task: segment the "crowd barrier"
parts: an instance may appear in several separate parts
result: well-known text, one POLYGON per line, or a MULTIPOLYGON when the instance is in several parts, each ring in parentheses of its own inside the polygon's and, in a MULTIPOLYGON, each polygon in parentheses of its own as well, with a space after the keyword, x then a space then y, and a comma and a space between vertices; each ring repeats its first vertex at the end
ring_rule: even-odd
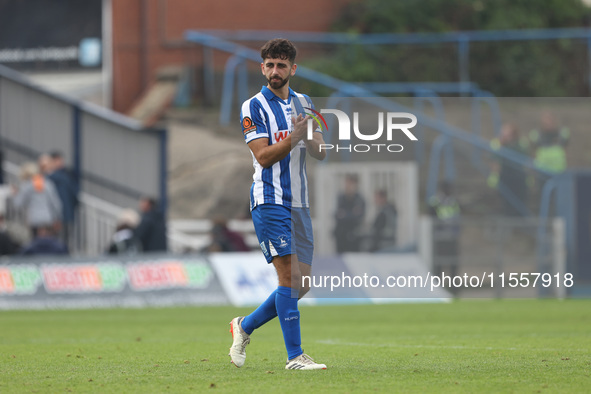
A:
MULTIPOLYGON (((94 258, 66 258, 62 257, 14 258, 0 261, 0 310, 17 309, 59 309, 125 307, 156 307, 193 305, 197 306, 208 305, 254 306, 264 301, 277 286, 277 278, 274 268, 266 262, 262 254, 258 251, 241 253, 223 253, 186 255, 148 254, 125 257, 102 256, 94 258)), ((412 254, 390 255, 358 255, 352 254, 339 257, 321 258, 316 259, 313 275, 362 276, 362 271, 374 275, 423 275, 427 272, 417 256, 412 254)), ((306 304, 347 303, 383 303, 389 295, 391 302, 401 302, 413 299, 445 300, 449 296, 442 288, 434 292, 414 287, 391 290, 355 286, 338 290, 316 286, 302 302, 306 304)))
POLYGON ((197 255, 190 256, 152 255, 145 254, 132 257, 119 257, 113 258, 106 256, 92 258, 19 258, 0 263, 0 309, 90 308, 101 307, 134 307, 188 305, 220 305, 227 304, 228 300, 210 264, 205 257, 197 255))

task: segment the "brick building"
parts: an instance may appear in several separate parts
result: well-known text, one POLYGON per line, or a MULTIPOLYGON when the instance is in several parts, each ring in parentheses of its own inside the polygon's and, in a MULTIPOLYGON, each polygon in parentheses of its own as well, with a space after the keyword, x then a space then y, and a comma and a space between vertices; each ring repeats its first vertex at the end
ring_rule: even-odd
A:
MULTIPOLYGON (((120 112, 127 112, 149 86, 154 79, 159 68, 170 65, 191 65, 199 68, 201 61, 201 51, 183 41, 183 33, 189 29, 264 30, 305 31, 326 31, 343 5, 352 0, 300 0, 295 3, 286 1, 272 2, 257 0, 244 1, 240 0, 109 0, 105 8, 106 12, 111 13, 112 59, 108 59, 111 69, 111 101, 113 109, 120 112)), ((225 55, 219 54, 216 58, 216 64, 222 65, 225 55)))

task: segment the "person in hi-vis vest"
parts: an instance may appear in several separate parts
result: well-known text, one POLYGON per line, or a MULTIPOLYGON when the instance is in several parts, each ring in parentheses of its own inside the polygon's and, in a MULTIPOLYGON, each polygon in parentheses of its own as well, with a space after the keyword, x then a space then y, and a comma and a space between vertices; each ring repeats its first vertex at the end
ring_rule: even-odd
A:
POLYGON ((566 146, 570 138, 570 130, 566 127, 562 127, 558 125, 554 116, 546 111, 541 118, 541 127, 530 131, 529 138, 534 157, 534 164, 541 169, 554 173, 560 173, 566 170, 567 166, 566 150, 566 146))
MULTIPOLYGON (((526 171, 524 167, 498 154, 503 147, 515 153, 527 156, 529 152, 529 144, 527 138, 521 136, 516 125, 512 123, 505 123, 502 127, 499 136, 490 141, 490 147, 494 155, 491 163, 491 167, 487 182, 488 186, 493 189, 499 190, 499 184, 501 184, 505 194, 508 194, 515 199, 526 205, 528 200, 528 186, 533 185, 533 179, 529 180, 526 171)), ((502 214, 509 216, 519 216, 520 212, 503 194, 499 193, 500 201, 502 208, 502 214)))

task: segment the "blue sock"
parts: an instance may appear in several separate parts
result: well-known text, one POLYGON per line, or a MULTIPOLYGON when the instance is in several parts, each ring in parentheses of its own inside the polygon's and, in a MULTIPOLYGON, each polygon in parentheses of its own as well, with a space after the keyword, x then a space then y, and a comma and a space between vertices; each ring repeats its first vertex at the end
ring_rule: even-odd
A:
POLYGON ((302 354, 300 328, 300 315, 297 304, 298 302, 297 291, 288 287, 279 286, 276 291, 276 300, 275 302, 280 323, 284 338, 284 340, 288 355, 288 359, 290 360, 302 354))
POLYGON ((250 335, 253 331, 263 325, 277 316, 276 301, 276 295, 277 289, 271 293, 271 294, 257 309, 243 319, 241 324, 242 328, 246 333, 250 335))

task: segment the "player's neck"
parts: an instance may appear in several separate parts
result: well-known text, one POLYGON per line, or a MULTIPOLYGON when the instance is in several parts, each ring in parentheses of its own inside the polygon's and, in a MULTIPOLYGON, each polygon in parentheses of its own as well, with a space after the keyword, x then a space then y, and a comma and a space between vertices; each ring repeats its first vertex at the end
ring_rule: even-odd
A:
POLYGON ((284 86, 279 89, 273 89, 268 83, 267 88, 272 91, 275 95, 283 100, 287 100, 289 96, 289 84, 284 85, 284 86))

